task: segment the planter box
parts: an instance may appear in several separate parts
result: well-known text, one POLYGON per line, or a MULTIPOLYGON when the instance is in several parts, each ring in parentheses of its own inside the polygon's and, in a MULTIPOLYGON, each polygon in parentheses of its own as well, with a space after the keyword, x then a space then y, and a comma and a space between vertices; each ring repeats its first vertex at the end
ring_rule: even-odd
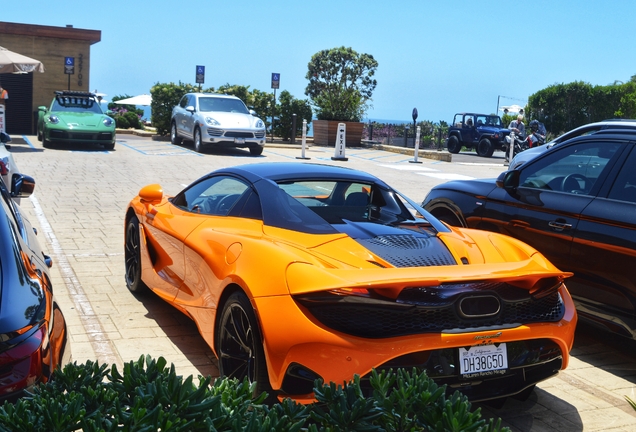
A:
POLYGON ((314 145, 335 146, 335 144, 338 132, 338 123, 346 123, 346 147, 357 147, 361 146, 362 130, 363 132, 364 123, 358 122, 345 122, 329 120, 313 120, 313 129, 314 145))

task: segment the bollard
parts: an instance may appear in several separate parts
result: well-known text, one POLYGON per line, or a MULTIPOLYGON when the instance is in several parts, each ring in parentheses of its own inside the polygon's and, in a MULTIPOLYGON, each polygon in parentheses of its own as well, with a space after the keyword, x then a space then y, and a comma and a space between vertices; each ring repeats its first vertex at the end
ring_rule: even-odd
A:
POLYGON ((303 118, 302 135, 301 151, 301 155, 300 157, 296 157, 296 159, 302 159, 306 160, 311 158, 305 157, 306 143, 307 124, 307 120, 303 118))
POLYGON ((293 113, 295 114, 292 114, 292 123, 291 140, 291 144, 295 144, 296 142, 296 128, 297 114, 293 113))
POLYGON ((369 140, 372 141, 373 139, 373 124, 370 120, 369 122, 368 130, 369 132, 369 140))
POLYGON ((416 133, 414 145, 414 160, 408 161, 411 163, 422 163, 418 161, 419 151, 419 143, 420 139, 421 127, 417 125, 416 132, 416 133))
POLYGON ((515 136, 515 134, 512 130, 509 136, 510 137, 509 152, 507 164, 503 164, 505 165, 509 165, 512 160, 514 156, 515 136))
POLYGON ((335 148, 335 152, 334 157, 330 158, 333 160, 337 160, 346 161, 349 159, 345 157, 346 139, 346 123, 338 123, 338 131, 336 139, 335 148))

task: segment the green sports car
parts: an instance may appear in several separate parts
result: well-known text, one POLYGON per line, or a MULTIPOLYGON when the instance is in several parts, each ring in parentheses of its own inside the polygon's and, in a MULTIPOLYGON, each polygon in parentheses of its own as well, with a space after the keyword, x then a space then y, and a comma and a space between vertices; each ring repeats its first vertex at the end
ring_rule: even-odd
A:
POLYGON ((44 106, 38 107, 38 119, 37 130, 38 140, 42 141, 45 148, 50 147, 55 142, 74 143, 83 143, 90 142, 100 144, 107 150, 114 150, 116 135, 115 130, 116 126, 115 120, 104 113, 95 94, 89 92, 71 91, 56 91, 49 110, 44 106))

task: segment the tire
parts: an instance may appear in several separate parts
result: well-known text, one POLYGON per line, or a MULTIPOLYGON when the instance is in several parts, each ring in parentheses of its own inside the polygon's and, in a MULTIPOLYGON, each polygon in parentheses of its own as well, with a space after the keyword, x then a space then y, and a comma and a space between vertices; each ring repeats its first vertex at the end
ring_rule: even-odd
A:
POLYGON ((433 216, 439 220, 446 223, 451 226, 460 227, 465 227, 457 215, 454 214, 451 210, 447 209, 441 209, 432 212, 433 216))
POLYGON ((447 147, 448 151, 453 154, 456 154, 460 152, 462 146, 461 145, 457 136, 453 135, 452 135, 448 138, 447 147))
POLYGON ((264 149, 262 146, 258 145, 259 146, 253 146, 249 148, 250 154, 253 156, 258 156, 262 154, 264 149))
POLYGON ((215 341, 220 377, 237 378, 240 382, 246 377, 250 383, 256 382, 254 397, 258 396, 264 391, 268 393, 268 402, 275 402, 276 398, 269 381, 261 334, 253 308, 247 297, 241 290, 233 293, 228 297, 223 306, 215 327, 215 341))
POLYGON ((477 154, 481 157, 489 157, 493 156, 494 148, 491 142, 488 138, 484 138, 479 141, 477 148, 477 154))
POLYGON ((175 145, 179 145, 182 144, 182 140, 178 135, 176 125, 176 123, 172 122, 171 125, 171 143, 175 145))
POLYGON ((108 143, 110 144, 105 144, 103 145, 104 149, 109 150, 113 150, 115 147, 115 143, 108 143))
POLYGON ((42 132, 39 130, 38 129, 37 136, 38 141, 42 142, 43 138, 42 132))
POLYGON ((193 145, 194 149, 197 153, 201 153, 202 152, 201 133, 199 128, 196 128, 194 132, 194 138, 193 145))
POLYGON ((44 148, 51 148, 53 147, 51 141, 47 140, 43 135, 42 143, 44 148))
POLYGON ((140 235, 139 222, 136 216, 132 216, 126 225, 125 236, 125 279, 127 288, 134 293, 145 292, 148 288, 141 279, 141 272, 140 235))

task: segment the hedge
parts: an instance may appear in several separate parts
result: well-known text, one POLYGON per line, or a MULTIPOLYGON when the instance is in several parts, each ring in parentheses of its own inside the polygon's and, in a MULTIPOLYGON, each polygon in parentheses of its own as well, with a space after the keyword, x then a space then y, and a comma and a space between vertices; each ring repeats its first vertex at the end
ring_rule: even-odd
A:
POLYGON ((458 392, 447 397, 445 386, 438 386, 422 372, 404 370, 373 372, 370 381, 373 391, 372 397, 363 397, 359 377, 343 385, 315 383, 315 403, 303 405, 288 399, 270 406, 264 403, 267 393, 253 398, 254 385, 245 380, 198 378, 198 385, 191 376, 184 379, 176 373, 174 365, 169 366, 163 357, 142 356, 136 361, 125 364, 121 374, 115 364, 110 367, 90 361, 83 364, 72 363, 55 372, 52 380, 36 387, 33 392, 13 403, 6 401, 0 408, 0 431, 145 431, 311 431, 502 431, 501 420, 483 420, 479 409, 473 411, 466 397, 458 392))

